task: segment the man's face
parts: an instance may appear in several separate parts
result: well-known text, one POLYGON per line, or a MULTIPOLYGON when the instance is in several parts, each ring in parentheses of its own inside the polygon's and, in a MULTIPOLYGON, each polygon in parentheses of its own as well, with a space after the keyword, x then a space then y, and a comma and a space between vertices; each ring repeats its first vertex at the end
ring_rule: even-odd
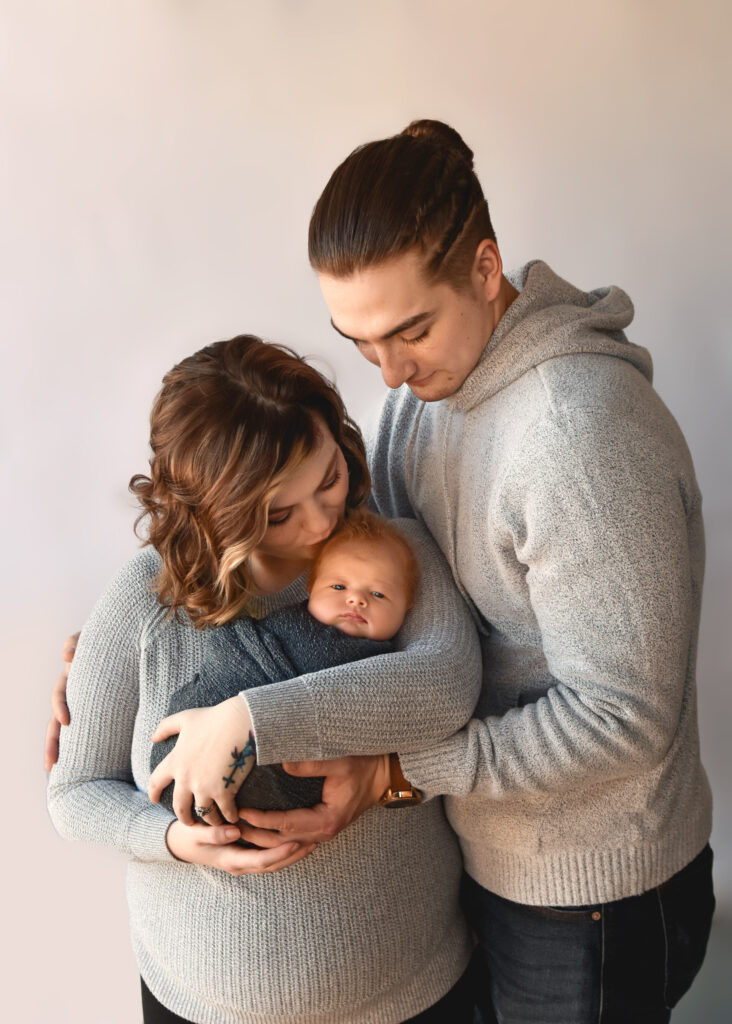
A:
POLYGON ((408 609, 407 591, 403 559, 392 545, 353 541, 334 545, 333 549, 325 552, 318 565, 316 576, 312 583, 308 605, 309 612, 322 623, 334 626, 351 636, 366 637, 377 640, 390 640, 401 626, 408 609))
POLYGON ((380 367, 385 383, 392 389, 406 383, 418 398, 428 401, 438 401, 456 392, 476 365, 495 326, 495 308, 485 293, 480 274, 475 270, 465 290, 458 292, 449 284, 426 282, 422 269, 421 253, 411 250, 381 264, 359 271, 344 279, 322 273, 318 277, 335 329, 353 342, 368 361, 380 367))

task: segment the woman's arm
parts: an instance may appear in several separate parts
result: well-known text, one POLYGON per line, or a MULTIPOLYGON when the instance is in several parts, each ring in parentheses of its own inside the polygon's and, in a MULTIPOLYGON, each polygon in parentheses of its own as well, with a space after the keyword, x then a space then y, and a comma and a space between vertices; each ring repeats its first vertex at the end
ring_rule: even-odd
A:
POLYGON ((149 803, 146 795, 134 786, 130 757, 134 727, 139 703, 140 644, 145 627, 155 614, 157 604, 149 589, 151 561, 145 552, 125 565, 97 604, 80 637, 68 679, 67 700, 71 720, 60 736, 60 756, 50 776, 48 791, 49 812, 56 829, 64 838, 89 840, 113 846, 143 860, 173 860, 164 838, 173 818, 170 813, 149 803))
POLYGON ((235 875, 276 871, 308 855, 312 847, 272 837, 261 851, 230 845, 242 836, 239 826, 199 826, 185 829, 168 810, 152 804, 134 782, 131 763, 131 751, 139 704, 141 653, 151 654, 147 642, 164 615, 149 586, 156 569, 152 552, 143 552, 125 566, 96 606, 81 635, 68 682, 69 725, 62 730, 59 759, 52 772, 48 792, 48 806, 54 826, 64 838, 87 840, 113 846, 138 859, 167 861, 180 860, 216 867, 235 875))

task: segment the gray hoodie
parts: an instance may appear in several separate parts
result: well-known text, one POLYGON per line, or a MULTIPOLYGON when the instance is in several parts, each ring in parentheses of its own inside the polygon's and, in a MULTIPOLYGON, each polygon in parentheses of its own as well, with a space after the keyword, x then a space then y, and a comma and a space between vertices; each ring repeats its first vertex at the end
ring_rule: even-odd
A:
POLYGON ((406 777, 430 794, 446 794, 448 817, 459 835, 468 872, 483 886, 507 898, 527 904, 572 905, 603 902, 637 894, 663 882, 692 859, 706 843, 711 828, 711 797, 699 756, 695 669, 704 551, 701 500, 687 446, 676 423, 651 386, 651 360, 646 350, 630 344, 623 333, 634 315, 629 297, 616 287, 583 293, 558 277, 544 263, 534 261, 510 278, 520 293, 497 326, 478 365, 455 395, 438 403, 422 403, 405 386, 387 396, 370 452, 376 505, 384 515, 418 516, 438 541, 480 630, 484 662, 483 691, 473 720, 456 735, 425 750, 401 755, 406 777))

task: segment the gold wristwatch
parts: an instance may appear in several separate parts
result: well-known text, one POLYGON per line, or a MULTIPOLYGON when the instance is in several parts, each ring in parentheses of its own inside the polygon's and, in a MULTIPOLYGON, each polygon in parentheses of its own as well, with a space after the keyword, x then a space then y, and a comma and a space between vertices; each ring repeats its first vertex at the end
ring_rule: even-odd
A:
POLYGON ((393 753, 389 755, 390 779, 390 784, 379 800, 380 805, 389 808, 394 808, 414 806, 420 804, 424 798, 421 791, 410 784, 403 775, 397 753, 393 753))

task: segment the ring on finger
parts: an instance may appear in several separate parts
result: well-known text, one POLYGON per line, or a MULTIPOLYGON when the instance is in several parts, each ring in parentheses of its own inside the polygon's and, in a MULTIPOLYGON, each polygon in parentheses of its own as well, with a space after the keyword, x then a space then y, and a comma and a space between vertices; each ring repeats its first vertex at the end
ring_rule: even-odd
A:
POLYGON ((194 805, 194 812, 200 817, 204 817, 210 813, 213 809, 213 804, 205 806, 194 805))

